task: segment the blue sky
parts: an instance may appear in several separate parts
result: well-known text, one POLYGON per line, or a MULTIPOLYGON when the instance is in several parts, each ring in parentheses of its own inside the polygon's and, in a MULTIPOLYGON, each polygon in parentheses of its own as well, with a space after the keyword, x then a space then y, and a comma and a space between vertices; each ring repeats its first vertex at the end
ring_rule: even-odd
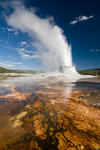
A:
MULTIPOLYGON (((29 8, 34 8, 34 11, 36 11, 36 14, 41 18, 53 17, 56 25, 63 29, 64 33, 65 37, 66 36, 69 43, 72 47, 72 54, 73 62, 77 69, 79 70, 93 68, 100 68, 100 14, 100 1, 98 0, 87 0, 83 1, 79 0, 75 1, 76 0, 64 0, 60 1, 56 0, 31 0, 29 1, 27 0, 23 1, 23 2, 26 8, 31 9, 29 8)), ((33 42, 35 39, 28 34, 22 30, 20 30, 14 26, 10 25, 9 21, 7 22, 5 18, 9 15, 13 13, 13 11, 12 10, 8 8, 8 4, 6 4, 12 1, 6 0, 1 4, 0 9, 0 62, 0 66, 13 69, 29 69, 33 70, 42 69, 43 65, 41 61, 37 59, 33 55, 36 51, 35 47, 33 46, 33 42)), ((20 20, 16 20, 17 22, 20 20)))

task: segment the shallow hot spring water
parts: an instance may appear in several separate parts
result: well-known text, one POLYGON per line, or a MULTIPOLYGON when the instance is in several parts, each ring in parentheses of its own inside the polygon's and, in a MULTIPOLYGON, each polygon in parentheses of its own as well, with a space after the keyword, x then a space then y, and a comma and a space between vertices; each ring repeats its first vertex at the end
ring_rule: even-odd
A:
POLYGON ((40 80, 34 80, 30 77, 19 77, 15 78, 8 78, 0 82, 0 150, 95 150, 100 149, 100 80, 95 78, 87 79, 82 80, 82 79, 75 82, 66 82, 66 80, 56 80, 55 78, 51 78, 40 80))

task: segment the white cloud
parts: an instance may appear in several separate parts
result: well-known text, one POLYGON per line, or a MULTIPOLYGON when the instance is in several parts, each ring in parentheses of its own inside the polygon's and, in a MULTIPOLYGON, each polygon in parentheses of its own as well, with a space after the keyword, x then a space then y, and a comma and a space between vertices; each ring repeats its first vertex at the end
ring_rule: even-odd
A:
POLYGON ((5 67, 14 67, 18 65, 21 65, 23 63, 19 62, 14 62, 6 61, 8 62, 4 61, 6 62, 0 62, 0 66, 5 67))
POLYGON ((13 35, 18 35, 19 32, 15 30, 12 28, 7 28, 6 30, 9 32, 13 32, 15 34, 13 35))
POLYGON ((43 64, 47 66, 49 68, 56 69, 62 64, 69 66, 73 65, 72 64, 71 47, 68 43, 63 33, 63 30, 56 25, 55 24, 52 17, 46 18, 41 18, 38 16, 37 15, 35 11, 33 10, 26 9, 22 3, 18 1, 14 2, 14 1, 9 5, 15 10, 8 16, 6 16, 6 20, 8 24, 8 25, 25 33, 29 33, 28 34, 33 40, 33 46, 35 50, 34 55, 27 53, 23 50, 20 50, 19 52, 22 58, 39 58, 43 64))
POLYGON ((18 35, 19 32, 18 31, 14 31, 14 35, 18 35))
POLYGON ((12 28, 7 28, 7 31, 11 32, 14 31, 12 28))
POLYGON ((17 65, 21 65, 23 63, 19 62, 15 62, 12 64, 17 65))
POLYGON ((18 35, 19 32, 12 28, 7 28, 1 27, 1 30, 4 32, 8 31, 9 32, 13 32, 15 34, 13 35, 18 35))
POLYGON ((74 25, 79 22, 88 20, 93 18, 95 16, 93 15, 89 16, 80 16, 75 18, 74 20, 69 23, 72 25, 74 25))
POLYGON ((29 51, 24 48, 20 48, 19 50, 18 48, 18 54, 20 55, 22 59, 29 59, 38 58, 38 56, 33 54, 33 52, 31 51, 29 51))
POLYGON ((27 54, 24 53, 20 56, 24 59, 32 59, 32 56, 31 56, 27 54))
POLYGON ((28 43, 26 41, 22 41, 21 44, 21 46, 25 46, 23 45, 28 46, 28 43))
POLYGON ((90 52, 100 52, 100 49, 92 49, 90 50, 88 51, 90 52))
POLYGON ((13 67, 15 65, 12 64, 0 63, 0 66, 5 67, 13 67))

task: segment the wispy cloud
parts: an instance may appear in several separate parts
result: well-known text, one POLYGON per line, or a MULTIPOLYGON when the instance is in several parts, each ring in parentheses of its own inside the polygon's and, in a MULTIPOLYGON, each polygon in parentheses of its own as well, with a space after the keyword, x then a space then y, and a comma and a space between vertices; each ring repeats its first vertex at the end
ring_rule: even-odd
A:
POLYGON ((23 46, 28 46, 28 43, 26 41, 22 41, 20 45, 23 46))
POLYGON ((20 33, 18 31, 14 31, 14 34, 17 35, 20 33))
POLYGON ((4 32, 9 32, 7 33, 12 32, 15 34, 13 35, 18 35, 19 32, 12 28, 7 28, 1 27, 1 30, 4 32))
POLYGON ((77 17, 72 21, 69 23, 72 25, 74 25, 78 23, 79 22, 88 20, 93 18, 95 16, 93 15, 89 16, 81 16, 77 17))
POLYGON ((5 67, 14 67, 16 65, 21 65, 23 63, 19 62, 0 62, 0 66, 5 67))
POLYGON ((24 48, 20 48, 19 50, 18 48, 18 53, 21 57, 23 59, 29 59, 38 58, 38 55, 34 55, 32 51, 29 51, 24 48))
POLYGON ((19 62, 15 62, 12 64, 17 65, 21 65, 23 63, 19 62))
POLYGON ((90 49, 89 52, 100 52, 100 49, 90 49))
POLYGON ((7 28, 7 31, 10 32, 15 31, 11 28, 7 28))
POLYGON ((0 66, 5 67, 13 67, 14 65, 13 64, 1 63, 0 62, 0 66))

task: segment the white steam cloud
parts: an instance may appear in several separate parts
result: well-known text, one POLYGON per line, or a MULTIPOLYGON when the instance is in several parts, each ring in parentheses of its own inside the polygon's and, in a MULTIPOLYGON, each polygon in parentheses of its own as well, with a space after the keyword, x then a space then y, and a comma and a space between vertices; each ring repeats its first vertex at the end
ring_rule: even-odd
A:
POLYGON ((28 33, 31 38, 33 38, 33 46, 36 50, 33 55, 33 59, 40 59, 41 61, 47 68, 52 69, 58 69, 60 65, 65 65, 69 67, 72 66, 72 65, 71 47, 66 40, 66 38, 63 33, 63 30, 56 25, 54 24, 53 19, 52 17, 48 18, 40 18, 33 9, 30 9, 30 10, 26 8, 25 7, 21 2, 17 1, 13 2, 11 2, 10 7, 11 7, 15 10, 8 16, 6 16, 6 20, 9 26, 10 26, 23 32, 28 33), (34 56, 38 56, 36 57, 34 57, 34 56))

